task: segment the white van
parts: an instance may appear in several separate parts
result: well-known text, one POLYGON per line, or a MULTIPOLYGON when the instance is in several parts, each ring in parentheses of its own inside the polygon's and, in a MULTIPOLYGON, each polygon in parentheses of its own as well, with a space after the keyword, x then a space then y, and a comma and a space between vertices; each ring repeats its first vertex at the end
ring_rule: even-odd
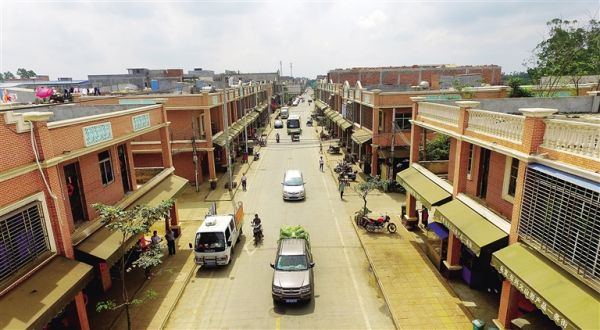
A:
POLYGON ((281 119, 287 119, 289 116, 289 108, 287 107, 282 107, 280 111, 280 115, 281 119))
POLYGON ((242 225, 241 221, 236 222, 236 218, 232 215, 217 215, 206 217, 202 224, 198 229, 196 233, 194 242, 195 258, 196 265, 208 266, 226 265, 230 263, 232 251, 236 244, 240 238, 242 225))

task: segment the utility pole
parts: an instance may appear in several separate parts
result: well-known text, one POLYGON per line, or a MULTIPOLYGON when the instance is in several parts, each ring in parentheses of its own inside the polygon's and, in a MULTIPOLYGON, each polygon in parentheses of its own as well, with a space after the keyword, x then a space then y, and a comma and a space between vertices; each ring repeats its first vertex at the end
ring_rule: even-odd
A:
POLYGON ((197 153, 196 134, 196 130, 194 126, 194 121, 192 121, 192 133, 193 131, 192 140, 192 150, 193 160, 195 167, 194 171, 195 177, 195 188, 196 192, 199 192, 198 171, 198 158, 197 153))
POLYGON ((293 72, 292 67, 293 69, 293 63, 290 62, 290 75, 293 79, 293 72))
POLYGON ((391 157, 390 155, 391 161, 391 168, 388 175, 389 175, 388 179, 395 179, 394 174, 395 167, 394 166, 394 162, 395 158, 394 154, 395 146, 396 123, 395 118, 396 110, 395 108, 393 109, 392 128, 391 151, 391 157))
MULTIPOLYGON (((243 116, 242 118, 245 120, 246 113, 246 109, 247 110, 243 104, 243 85, 240 83, 239 89, 240 97, 239 103, 242 110, 243 116)), ((245 125, 244 129, 245 147, 245 152, 247 158, 248 156, 248 140, 247 125, 245 125)))
POLYGON ((225 140, 226 142, 225 147, 227 156, 228 170, 228 177, 229 179, 228 184, 228 188, 231 199, 234 206, 235 211, 235 201, 233 200, 232 181, 233 183, 232 172, 232 161, 231 156, 230 145, 231 141, 229 139, 229 124, 227 104, 228 100, 227 94, 227 90, 225 87, 224 91, 224 95, 223 99, 224 99, 223 107, 224 113, 223 117, 224 123, 224 133, 226 137, 225 140))

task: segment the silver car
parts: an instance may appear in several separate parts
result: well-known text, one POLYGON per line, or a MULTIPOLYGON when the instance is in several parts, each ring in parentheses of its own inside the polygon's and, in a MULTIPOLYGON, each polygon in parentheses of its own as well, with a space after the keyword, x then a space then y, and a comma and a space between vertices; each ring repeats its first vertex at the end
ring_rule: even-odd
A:
POLYGON ((304 239, 300 238, 286 238, 280 240, 275 261, 271 266, 274 270, 272 285, 272 296, 274 303, 282 302, 289 303, 296 303, 300 301, 309 302, 314 296, 314 285, 313 268, 315 264, 313 261, 308 242, 304 239))
POLYGON ((284 200, 300 200, 305 199, 305 192, 303 176, 301 171, 297 170, 287 170, 284 175, 282 186, 282 194, 284 200))

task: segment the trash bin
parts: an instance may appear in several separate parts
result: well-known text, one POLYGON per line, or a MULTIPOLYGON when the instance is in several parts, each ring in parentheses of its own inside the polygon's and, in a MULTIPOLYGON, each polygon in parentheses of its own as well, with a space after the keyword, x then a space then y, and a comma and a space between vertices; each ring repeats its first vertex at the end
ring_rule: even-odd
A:
POLYGON ((476 319, 472 321, 473 326, 473 330, 484 330, 485 324, 486 324, 485 321, 484 321, 480 319, 476 319))

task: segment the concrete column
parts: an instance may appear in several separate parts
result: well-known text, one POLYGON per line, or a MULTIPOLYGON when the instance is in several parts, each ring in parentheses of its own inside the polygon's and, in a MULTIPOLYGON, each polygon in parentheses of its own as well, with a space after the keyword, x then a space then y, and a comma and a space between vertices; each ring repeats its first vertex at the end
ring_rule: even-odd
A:
MULTIPOLYGON (((468 161, 469 157, 469 143, 461 140, 457 140, 456 146, 454 171, 453 176, 453 195, 456 196, 460 193, 466 191, 468 161)), ((456 103, 460 108, 458 123, 459 134, 464 134, 468 124, 468 109, 478 107, 481 102, 473 101, 457 101, 456 103)))
MULTIPOLYGON (((409 162, 410 164, 414 163, 418 163, 420 159, 419 154, 419 148, 420 138, 423 133, 423 127, 416 125, 411 125, 410 157, 409 162)), ((412 97, 410 98, 413 102, 412 109, 412 120, 416 120, 418 115, 418 111, 419 103, 417 103, 426 99, 423 97, 412 97)))
POLYGON ((168 168, 173 167, 173 162, 172 157, 170 140, 168 132, 168 125, 159 129, 161 144, 161 151, 162 163, 164 168, 168 168))
POLYGON ((454 234, 451 230, 449 233, 448 244, 447 260, 444 261, 445 266, 450 270, 448 275, 452 272, 461 269, 460 265, 460 261, 461 249, 462 244, 458 238, 454 234))
POLYGON ((502 286, 502 290, 500 299, 500 303, 498 315, 498 323, 505 329, 509 329, 513 328, 511 321, 518 317, 518 305, 519 297, 520 293, 518 291, 508 280, 504 280, 502 286))
POLYGON ((379 146, 374 144, 371 145, 372 149, 371 162, 371 176, 375 176, 377 175, 378 155, 377 151, 379 146))
POLYGON ((525 118, 522 135, 522 151, 528 154, 537 153, 537 150, 540 144, 542 144, 545 132, 545 126, 544 119, 557 112, 557 109, 539 108, 520 108, 519 111, 522 112, 525 118))
POLYGON ((75 297, 75 303, 79 321, 79 325, 81 330, 88 330, 90 329, 89 324, 86 307, 85 304, 85 300, 82 291, 80 291, 75 297))
POLYGON ((209 175, 209 180, 212 181, 216 181, 217 179, 216 174, 216 170, 214 152, 214 148, 213 148, 207 152, 209 175))

